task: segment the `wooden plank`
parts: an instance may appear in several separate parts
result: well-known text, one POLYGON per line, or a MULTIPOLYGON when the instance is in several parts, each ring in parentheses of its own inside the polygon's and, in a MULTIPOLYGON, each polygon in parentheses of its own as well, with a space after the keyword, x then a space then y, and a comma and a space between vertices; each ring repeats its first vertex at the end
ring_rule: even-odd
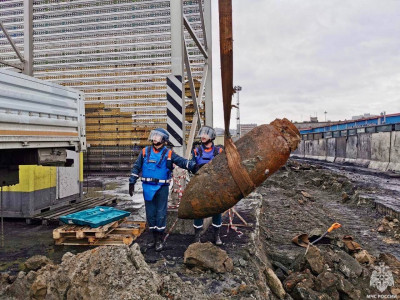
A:
POLYGON ((138 237, 131 235, 115 234, 111 234, 106 237, 107 238, 98 239, 95 237, 88 237, 88 239, 82 239, 66 238, 66 237, 55 240, 55 244, 58 245, 83 245, 88 246, 111 245, 130 245, 138 237))
POLYGON ((56 245, 91 245, 95 246, 102 245, 129 245, 145 230, 146 222, 134 221, 127 221, 124 219, 122 220, 113 222, 102 228, 91 228, 86 226, 72 225, 64 225, 58 228, 53 231, 53 236, 56 245), (104 235, 100 235, 96 236, 96 233, 102 233, 103 231, 104 235), (78 233, 84 233, 84 236, 78 235, 78 233))
POLYGON ((71 207, 62 211, 57 212, 54 214, 49 215, 43 218, 44 219, 53 219, 62 215, 68 214, 82 210, 84 208, 97 206, 101 206, 102 204, 106 204, 113 201, 117 199, 116 197, 112 197, 114 198, 96 199, 96 198, 88 202, 84 203, 80 202, 78 205, 74 206, 71 207))
POLYGON ((82 239, 91 236, 95 236, 96 238, 100 238, 104 237, 126 220, 126 218, 121 219, 96 228, 91 228, 90 226, 70 225, 64 225, 53 230, 53 239, 58 239, 62 237, 74 237, 77 239, 82 239))
MULTIPOLYGON (((33 218, 39 218, 44 217, 48 215, 53 214, 53 213, 61 211, 67 208, 71 207, 71 203, 69 204, 58 207, 52 210, 50 206, 50 210, 33 216, 33 218)), ((78 202, 75 202, 77 203, 72 205, 77 205, 87 202, 85 201, 89 201, 94 199, 96 199, 91 197, 78 202)))

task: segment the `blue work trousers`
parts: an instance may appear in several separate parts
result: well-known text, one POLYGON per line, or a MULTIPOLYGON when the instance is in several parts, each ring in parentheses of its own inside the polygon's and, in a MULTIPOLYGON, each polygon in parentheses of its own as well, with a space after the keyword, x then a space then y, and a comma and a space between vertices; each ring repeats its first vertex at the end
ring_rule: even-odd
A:
POLYGON ((166 225, 167 209, 169 190, 169 186, 164 185, 157 191, 151 201, 145 201, 146 217, 149 228, 152 231, 164 232, 166 225))
MULTIPOLYGON (((212 226, 217 228, 221 227, 222 223, 222 216, 221 214, 217 214, 212 216, 212 226)), ((193 225, 196 228, 202 228, 203 226, 203 219, 195 219, 193 225)))

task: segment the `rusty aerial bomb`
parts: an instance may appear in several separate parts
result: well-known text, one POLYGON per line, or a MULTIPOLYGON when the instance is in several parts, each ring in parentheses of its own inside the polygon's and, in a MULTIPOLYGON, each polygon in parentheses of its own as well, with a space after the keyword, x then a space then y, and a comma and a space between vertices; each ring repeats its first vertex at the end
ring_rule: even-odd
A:
MULTIPOLYGON (((300 141, 300 134, 298 130, 291 122, 286 119, 277 119, 267 125, 261 125, 255 128, 238 140, 235 145, 240 156, 242 165, 246 170, 251 180, 254 184, 253 189, 259 185, 286 163, 292 151, 296 149, 300 141)), ((209 163, 203 166, 191 180, 184 191, 178 210, 178 217, 185 219, 205 218, 225 211, 232 207, 245 196, 241 191, 232 176, 228 167, 226 154, 222 152, 209 163)))

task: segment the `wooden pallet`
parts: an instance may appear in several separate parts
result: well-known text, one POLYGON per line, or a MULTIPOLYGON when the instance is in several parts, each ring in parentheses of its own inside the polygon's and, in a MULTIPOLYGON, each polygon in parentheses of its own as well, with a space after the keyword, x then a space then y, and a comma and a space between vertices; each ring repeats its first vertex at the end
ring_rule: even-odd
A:
POLYGON ((84 210, 98 206, 109 205, 118 201, 117 197, 106 198, 102 197, 97 197, 95 198, 87 198, 81 201, 64 206, 56 208, 57 209, 51 209, 45 212, 36 215, 28 219, 27 218, 27 223, 40 222, 44 225, 47 225, 51 223, 59 223, 59 217, 65 215, 74 213, 79 211, 84 210))
POLYGON ((86 226, 72 225, 65 225, 53 230, 53 237, 56 245, 83 245, 88 246, 111 245, 129 245, 144 231, 146 224, 145 222, 131 221, 126 221, 126 218, 121 220, 113 222, 97 228, 91 228, 86 226))
POLYGON ((115 221, 99 227, 95 228, 91 228, 90 226, 70 225, 65 225, 57 228, 53 230, 53 239, 59 239, 63 237, 74 237, 77 239, 81 239, 93 236, 97 238, 103 238, 117 227, 127 219, 123 217, 123 219, 115 221))

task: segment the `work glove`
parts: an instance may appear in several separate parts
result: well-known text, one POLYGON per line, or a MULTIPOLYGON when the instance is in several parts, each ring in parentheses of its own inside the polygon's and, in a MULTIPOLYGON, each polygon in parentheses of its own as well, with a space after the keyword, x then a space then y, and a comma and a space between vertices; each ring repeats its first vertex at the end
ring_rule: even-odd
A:
POLYGON ((195 174, 197 173, 200 168, 200 165, 199 164, 195 164, 195 165, 192 170, 192 173, 195 174))
POLYGON ((132 196, 133 196, 135 184, 134 183, 130 183, 129 186, 129 195, 132 196))

